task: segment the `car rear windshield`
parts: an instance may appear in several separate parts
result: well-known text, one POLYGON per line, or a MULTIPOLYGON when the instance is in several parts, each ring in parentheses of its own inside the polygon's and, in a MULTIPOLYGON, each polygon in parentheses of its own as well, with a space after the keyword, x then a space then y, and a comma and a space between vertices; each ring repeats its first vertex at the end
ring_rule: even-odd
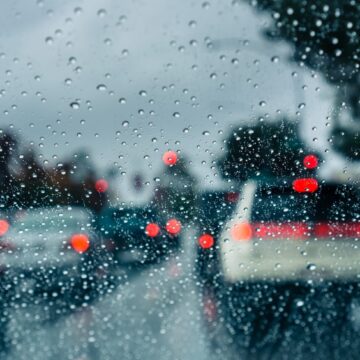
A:
POLYGON ((309 194, 297 193, 291 188, 283 188, 279 187, 267 188, 260 188, 255 194, 252 210, 251 220, 257 222, 330 222, 349 222, 360 221, 360 196, 359 191, 350 186, 342 185, 329 185, 325 184, 320 186, 318 191, 314 194, 309 194))

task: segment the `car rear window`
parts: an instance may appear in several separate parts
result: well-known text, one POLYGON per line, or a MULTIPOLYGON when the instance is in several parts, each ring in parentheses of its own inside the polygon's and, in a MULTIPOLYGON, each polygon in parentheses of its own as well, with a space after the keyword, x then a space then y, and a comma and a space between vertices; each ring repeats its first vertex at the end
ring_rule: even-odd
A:
POLYGON ((259 188, 255 195, 253 204, 251 220, 257 222, 324 222, 330 223, 339 222, 349 222, 360 221, 360 192, 354 187, 347 185, 339 185, 325 184, 320 186, 318 191, 314 194, 300 194, 295 192, 289 187, 259 188))
POLYGON ((313 219, 315 211, 315 199, 313 194, 300 194, 296 193, 290 188, 277 188, 260 188, 255 194, 253 203, 251 220, 257 222, 303 222, 313 219))
POLYGON ((360 221, 360 192, 356 188, 346 185, 324 185, 319 190, 316 216, 316 220, 320 222, 356 222, 360 221))

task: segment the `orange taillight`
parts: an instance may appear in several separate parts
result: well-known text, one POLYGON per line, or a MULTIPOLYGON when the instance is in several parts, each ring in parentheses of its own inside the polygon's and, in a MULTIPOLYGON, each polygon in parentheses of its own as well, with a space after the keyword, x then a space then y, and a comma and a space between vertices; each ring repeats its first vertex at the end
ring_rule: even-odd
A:
POLYGON ((74 234, 71 238, 70 242, 71 246, 75 251, 79 253, 83 253, 87 251, 90 245, 90 242, 88 236, 84 234, 74 234))
POLYGON ((242 223, 237 223, 232 226, 230 230, 230 233, 233 240, 243 241, 247 241, 251 239, 252 235, 252 228, 250 224, 246 222, 240 222, 242 223))

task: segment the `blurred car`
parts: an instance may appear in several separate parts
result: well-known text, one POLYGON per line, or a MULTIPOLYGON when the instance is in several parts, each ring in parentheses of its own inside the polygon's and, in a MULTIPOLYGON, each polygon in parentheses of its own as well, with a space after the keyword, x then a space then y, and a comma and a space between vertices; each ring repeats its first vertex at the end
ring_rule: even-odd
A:
MULTIPOLYGON (((314 337, 322 330, 323 344, 336 343, 339 349, 353 349, 340 340, 339 329, 350 339, 357 339, 355 328, 349 327, 349 319, 359 299, 360 255, 359 241, 360 235, 360 190, 350 185, 331 183, 319 183, 314 179, 306 179, 286 180, 275 182, 250 181, 245 183, 238 193, 207 193, 202 195, 198 256, 197 261, 203 292, 204 313, 212 344, 229 358, 258 358, 256 354, 277 358, 277 352, 282 347, 286 354, 295 354, 294 346, 311 346, 314 337)), ((299 353, 304 353, 303 347, 299 353)))
POLYGON ((106 208, 100 215, 98 219, 98 228, 104 237, 108 248, 114 255, 119 264, 144 264, 156 262, 172 252, 177 250, 180 245, 181 222, 174 218, 167 219, 152 208, 142 208, 130 207, 128 208, 106 208))
POLYGON ((98 286, 104 275, 108 273, 109 264, 111 260, 94 228, 94 217, 86 208, 59 206, 56 207, 37 208, 17 212, 13 217, 8 230, 1 240, 0 262, 2 266, 11 277, 11 282, 15 295, 15 301, 39 296, 45 298, 50 294, 54 297, 66 297, 70 303, 75 303, 75 298, 90 291, 98 286))

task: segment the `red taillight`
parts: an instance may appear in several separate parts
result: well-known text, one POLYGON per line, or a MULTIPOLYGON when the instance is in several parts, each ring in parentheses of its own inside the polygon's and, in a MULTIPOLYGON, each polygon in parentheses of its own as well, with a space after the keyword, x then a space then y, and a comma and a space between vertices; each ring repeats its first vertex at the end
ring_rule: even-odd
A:
POLYGON ((312 178, 301 178, 293 181, 292 185, 294 190, 297 192, 302 193, 311 193, 315 192, 318 188, 318 183, 316 179, 312 178))
POLYGON ((145 229, 146 236, 147 234, 150 237, 156 237, 160 232, 160 227, 155 223, 148 223, 145 229))
POLYGON ((214 237, 209 234, 204 234, 200 236, 198 240, 199 245, 204 249, 208 249, 212 247, 214 244, 214 237))
POLYGON ((254 238, 266 239, 306 239, 309 235, 309 229, 307 224, 303 223, 298 223, 294 222, 292 223, 281 223, 283 224, 275 223, 259 223, 253 224, 254 238))
POLYGON ((167 221, 166 226, 166 231, 170 234, 174 235, 178 234, 181 230, 181 225, 180 221, 179 221, 175 219, 171 219, 167 221))
POLYGON ((0 236, 1 236, 5 235, 8 231, 9 229, 9 225, 8 221, 4 219, 0 219, 0 236))
POLYGON ((360 223, 352 222, 350 223, 320 223, 315 225, 314 230, 314 236, 318 238, 330 238, 334 237, 353 238, 360 238, 360 223))
POLYGON ((75 251, 79 253, 83 253, 87 251, 90 245, 89 237, 84 234, 74 234, 71 238, 70 242, 71 246, 75 251))

